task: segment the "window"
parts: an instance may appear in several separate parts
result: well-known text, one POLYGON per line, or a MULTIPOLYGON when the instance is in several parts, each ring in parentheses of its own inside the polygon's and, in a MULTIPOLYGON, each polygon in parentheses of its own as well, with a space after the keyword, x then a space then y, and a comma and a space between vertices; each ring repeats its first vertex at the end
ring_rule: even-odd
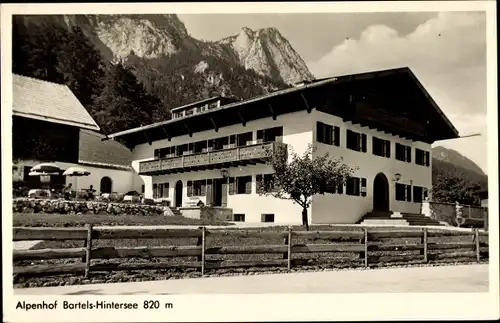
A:
POLYGON ((320 122, 317 122, 317 141, 323 143, 330 145, 340 146, 340 127, 328 125, 320 122))
POLYGON ((265 190, 265 188, 272 188, 272 192, 276 190, 276 187, 271 186, 273 185, 273 174, 265 174, 263 175, 256 175, 256 191, 259 195, 259 193, 263 193, 265 190))
POLYGON ((283 131, 283 127, 276 127, 272 128, 264 129, 257 131, 257 143, 268 142, 274 142, 272 141, 282 142, 283 131))
POLYGON ((410 162, 411 162, 411 147, 397 143, 396 144, 396 159, 401 161, 410 162))
POLYGON ((237 137, 237 146, 239 147, 244 146, 248 144, 252 144, 253 137, 253 133, 252 132, 248 132, 246 133, 238 134, 237 137))
POLYGON ((194 153, 199 153, 206 152, 207 150, 207 141, 200 141, 195 143, 194 144, 194 153))
POLYGON ((411 185, 396 183, 396 188, 395 186, 396 192, 396 200, 399 201, 406 201, 411 202, 412 200, 412 194, 411 185))
POLYGON ((343 190, 344 184, 345 183, 341 182, 336 184, 331 185, 327 185, 326 189, 325 190, 326 193, 335 194, 343 194, 343 190))
POLYGON ((141 185, 141 193, 144 194, 145 192, 145 185, 141 185))
POLYGON ((384 140, 379 138, 373 137, 372 142, 372 153, 377 156, 385 157, 390 158, 391 154, 391 142, 388 140, 384 140))
POLYGON ((413 188, 413 201, 418 203, 422 202, 426 200, 428 196, 428 192, 427 188, 423 187, 415 186, 413 188))
POLYGON ((275 219, 275 215, 273 214, 262 214, 261 217, 261 222, 274 222, 275 219))
POLYGON ((195 196, 205 196, 206 192, 206 180, 196 180, 194 181, 188 181, 187 184, 187 195, 188 197, 195 196))
POLYGON ((361 194, 360 183, 361 185, 361 179, 356 177, 351 177, 347 180, 346 185, 346 193, 347 195, 356 196, 360 196, 361 194))
POLYGON ((251 194, 252 191, 251 186, 252 188, 252 176, 244 176, 242 177, 235 177, 237 178, 231 177, 229 179, 229 185, 228 192, 229 190, 229 195, 238 194, 251 194))
POLYGON ((245 222, 245 214, 233 214, 233 221, 238 222, 245 222))
POLYGON ((367 151, 366 146, 366 142, 367 138, 366 134, 361 134, 347 129, 346 134, 347 148, 353 150, 361 152, 365 152, 367 151))
POLYGON ((206 180, 195 180, 197 181, 193 181, 193 196, 205 196, 206 192, 206 180))
POLYGON ((213 140, 213 150, 220 150, 225 149, 225 145, 226 147, 229 143, 229 138, 227 137, 221 137, 223 138, 218 138, 213 140))
POLYGON ((367 195, 367 191, 366 186, 367 188, 367 183, 366 178, 361 178, 361 196, 365 197, 367 195))
POLYGON ((415 157, 416 161, 416 164, 424 166, 430 166, 430 153, 428 152, 417 148, 416 151, 415 157))

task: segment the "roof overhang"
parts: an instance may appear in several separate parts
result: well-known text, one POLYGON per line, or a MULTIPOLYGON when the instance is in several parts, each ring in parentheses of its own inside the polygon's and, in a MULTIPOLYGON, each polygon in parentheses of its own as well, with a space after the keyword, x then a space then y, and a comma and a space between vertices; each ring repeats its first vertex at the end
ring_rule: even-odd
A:
MULTIPOLYGON (((111 134, 108 138, 120 141, 129 147, 141 144, 184 135, 191 135, 196 132, 211 130, 218 131, 219 128, 240 123, 245 125, 248 121, 271 117, 275 119, 281 114, 304 110, 309 112, 313 109, 321 106, 326 102, 345 102, 338 98, 374 96, 379 100, 384 101, 384 109, 395 115, 404 115, 427 126, 426 137, 428 142, 449 139, 458 138, 458 132, 434 101, 410 69, 405 67, 396 69, 378 71, 328 78, 298 87, 293 87, 243 101, 236 102, 186 117, 156 123, 111 134)), ((343 109, 342 114, 348 112, 350 106, 346 105, 343 109)), ((332 109, 332 115, 340 112, 332 109)))
POLYGON ((39 115, 31 113, 26 113, 13 110, 12 115, 14 116, 38 120, 55 123, 62 124, 75 127, 97 131, 100 131, 100 127, 95 124, 89 124, 77 122, 61 119, 39 115))

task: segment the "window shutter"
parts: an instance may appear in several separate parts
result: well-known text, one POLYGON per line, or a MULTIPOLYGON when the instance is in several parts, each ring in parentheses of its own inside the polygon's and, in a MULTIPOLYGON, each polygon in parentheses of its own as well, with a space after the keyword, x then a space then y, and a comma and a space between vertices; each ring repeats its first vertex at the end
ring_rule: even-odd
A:
POLYGON ((412 151, 411 147, 406 147, 406 149, 405 149, 407 154, 406 159, 406 161, 411 163, 412 159, 412 151))
POLYGON ((258 194, 263 192, 262 182, 263 180, 263 175, 256 175, 256 193, 258 194))
POLYGON ((390 141, 386 141, 386 157, 390 158, 391 156, 391 143, 390 141))
POLYGON ((201 189, 200 196, 205 196, 206 194, 206 180, 202 180, 201 183, 201 189))
POLYGON ((164 186, 163 193, 163 197, 168 197, 169 195, 169 183, 165 183, 163 184, 164 186))
POLYGON ((317 142, 322 142, 323 140, 323 124, 321 122, 317 122, 317 142))
POLYGON ((411 202, 412 198, 412 196, 411 185, 406 185, 406 201, 411 202))
POLYGON ((340 146, 340 128, 336 126, 334 128, 334 145, 336 146, 340 146))
POLYGON ((339 194, 343 194, 344 183, 342 182, 340 183, 339 183, 337 187, 337 192, 335 193, 339 194))
POLYGON ((429 152, 425 152, 425 166, 430 166, 430 154, 429 152))
POLYGON ((361 196, 366 196, 367 194, 367 188, 366 190, 367 183, 366 178, 362 178, 361 181, 361 196))
POLYGON ((187 184, 187 196, 190 197, 193 195, 193 185, 192 181, 188 181, 187 184))
POLYGON ((229 179, 228 192, 229 195, 234 195, 235 193, 235 179, 234 177, 230 177, 229 179))
POLYGON ((361 151, 363 152, 367 152, 367 138, 366 134, 361 134, 361 151))
POLYGON ((245 184, 245 194, 251 194, 252 192, 252 177, 250 177, 245 184))
POLYGON ((207 179, 206 190, 206 204, 208 205, 212 205, 213 203, 213 195, 212 184, 213 180, 211 179, 207 179))
POLYGON ((153 198, 157 198, 157 184, 153 184, 153 198))

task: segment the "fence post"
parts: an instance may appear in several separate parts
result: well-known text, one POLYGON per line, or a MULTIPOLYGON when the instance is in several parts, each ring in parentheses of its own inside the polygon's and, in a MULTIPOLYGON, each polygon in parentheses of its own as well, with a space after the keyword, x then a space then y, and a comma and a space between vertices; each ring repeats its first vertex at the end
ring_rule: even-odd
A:
POLYGON ((201 228, 201 268, 201 272, 202 276, 204 276, 205 270, 205 259, 206 241, 206 227, 204 226, 202 227, 201 228))
POLYGON ((364 266, 367 267, 368 267, 368 233, 367 228, 364 228, 364 266))
POLYGON ((92 245, 92 224, 86 224, 87 230, 86 250, 85 265, 85 279, 89 278, 90 274, 91 255, 92 245))
POLYGON ((287 268, 290 272, 291 269, 292 255, 292 229, 290 225, 288 228, 288 253, 287 264, 287 268))
POLYGON ((478 263, 480 260, 480 246, 479 233, 479 229, 477 228, 475 228, 475 238, 476 252, 476 256, 478 263))
MULTIPOLYGON (((289 237, 288 235, 284 237, 284 243, 285 245, 289 245, 289 237)), ((288 253, 284 253, 283 255, 283 259, 288 259, 288 253)))
POLYGON ((423 242, 423 248, 424 262, 427 263, 428 261, 428 232, 427 228, 423 228, 423 239, 422 244, 423 242))

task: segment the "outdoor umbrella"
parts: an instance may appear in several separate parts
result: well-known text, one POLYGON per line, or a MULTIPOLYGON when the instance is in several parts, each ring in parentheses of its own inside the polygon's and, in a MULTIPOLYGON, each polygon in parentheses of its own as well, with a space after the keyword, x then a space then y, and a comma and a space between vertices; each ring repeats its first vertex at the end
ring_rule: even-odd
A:
POLYGON ((41 163, 32 167, 30 171, 33 172, 37 172, 44 173, 47 175, 51 175, 47 173, 55 173, 59 174, 60 170, 60 169, 57 165, 49 163, 41 163))
POLYGON ((63 175, 66 176, 87 176, 91 174, 89 171, 80 167, 71 167, 69 168, 63 172, 63 175))
MULTIPOLYGON (((65 176, 74 177, 89 176, 91 173, 87 170, 83 168, 79 167, 70 167, 64 171, 63 174, 65 176)), ((74 184, 76 189, 77 184, 75 179, 75 183, 74 184)))
POLYGON ((40 163, 42 164, 38 164, 31 168, 29 175, 30 176, 38 176, 42 177, 40 179, 42 183, 45 182, 49 189, 50 187, 50 176, 53 175, 59 175, 60 173, 60 169, 57 165, 50 163, 40 163))

